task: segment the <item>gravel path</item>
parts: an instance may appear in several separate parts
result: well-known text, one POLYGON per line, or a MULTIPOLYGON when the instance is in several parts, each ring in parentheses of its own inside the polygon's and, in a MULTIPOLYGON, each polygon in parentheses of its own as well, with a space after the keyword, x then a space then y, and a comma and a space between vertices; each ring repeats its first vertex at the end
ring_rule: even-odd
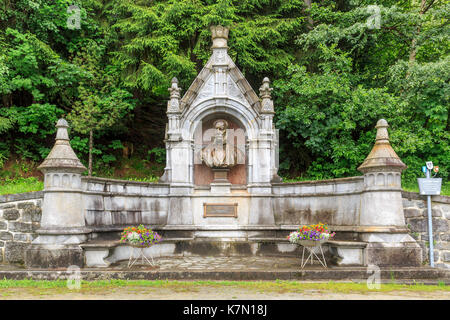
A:
POLYGON ((8 300, 15 299, 25 300, 29 299, 60 300, 98 300, 96 299, 108 300, 112 299, 117 300, 129 299, 138 300, 153 300, 157 299, 168 300, 280 300, 375 300, 383 300, 387 299, 392 300, 404 299, 413 300, 418 299, 441 300, 450 300, 450 292, 405 292, 399 291, 387 292, 370 292, 366 294, 356 293, 342 294, 344 293, 322 292, 310 290, 299 293, 295 292, 278 293, 280 292, 259 292, 251 289, 227 287, 228 288, 197 287, 193 290, 180 288, 176 289, 160 288, 137 287, 124 287, 105 290, 105 289, 94 290, 91 292, 63 289, 65 290, 20 288, 2 289, 0 292, 0 300, 8 300))

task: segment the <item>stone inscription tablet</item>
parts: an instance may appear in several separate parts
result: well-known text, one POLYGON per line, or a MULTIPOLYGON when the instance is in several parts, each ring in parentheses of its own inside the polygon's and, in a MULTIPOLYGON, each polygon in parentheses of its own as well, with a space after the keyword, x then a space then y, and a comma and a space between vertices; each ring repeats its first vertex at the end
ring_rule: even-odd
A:
POLYGON ((211 204, 205 203, 203 204, 204 208, 204 217, 237 217, 237 209, 238 203, 219 203, 211 204))

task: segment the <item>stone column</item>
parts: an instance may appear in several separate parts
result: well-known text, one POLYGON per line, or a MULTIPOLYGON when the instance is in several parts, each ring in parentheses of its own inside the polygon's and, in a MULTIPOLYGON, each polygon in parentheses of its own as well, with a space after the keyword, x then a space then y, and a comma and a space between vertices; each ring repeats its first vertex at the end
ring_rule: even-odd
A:
POLYGON ((365 252, 366 264, 385 265, 420 265, 422 261, 421 254, 421 248, 409 234, 405 224, 401 192, 401 172, 406 169, 406 165, 402 162, 390 145, 387 128, 388 124, 386 120, 382 119, 377 122, 377 133, 374 147, 358 170, 364 174, 364 189, 362 194, 360 220, 360 225, 363 231, 362 240, 368 243, 365 252))
POLYGON ((42 164, 38 168, 44 173, 44 195, 42 209, 41 229, 37 230, 38 236, 27 250, 25 256, 25 262, 28 267, 66 267, 73 265, 83 266, 84 262, 83 250, 79 245, 87 240, 87 234, 91 231, 85 227, 85 223, 81 185, 81 173, 87 169, 79 160, 71 147, 67 130, 69 126, 66 120, 60 119, 57 123, 56 143, 42 164))
MULTIPOLYGON (((249 146, 249 152, 253 152, 253 159, 256 159, 253 163, 252 178, 252 183, 249 187, 249 192, 255 194, 263 194, 272 195, 272 188, 271 181, 276 181, 277 173, 275 157, 276 153, 276 136, 273 123, 274 111, 274 105, 270 95, 272 90, 269 79, 265 77, 259 90, 260 94, 261 107, 259 111, 259 116, 261 120, 261 125, 259 129, 257 141, 252 141, 249 146)), ((249 224, 258 225, 274 225, 275 221, 272 203, 272 198, 268 197, 255 197, 250 199, 250 209, 249 224)))
POLYGON ((181 88, 178 87, 178 80, 174 77, 171 82, 171 87, 167 89, 170 93, 170 99, 167 104, 167 109, 166 113, 168 118, 168 123, 166 129, 166 135, 165 139, 166 147, 166 166, 164 174, 160 179, 161 182, 170 182, 173 180, 173 176, 174 166, 177 166, 178 161, 174 161, 173 150, 182 139, 182 137, 179 126, 180 124, 181 109, 180 108, 180 96, 181 88))
POLYGON ((270 87, 270 82, 269 78, 265 77, 261 86, 259 90, 260 92, 261 107, 260 116, 262 120, 262 127, 260 135, 261 139, 263 139, 268 142, 268 146, 270 153, 268 157, 270 158, 270 171, 269 173, 271 182, 281 182, 281 179, 278 175, 278 136, 275 127, 273 123, 274 113, 274 105, 273 101, 271 97, 271 91, 274 89, 270 87))
POLYGON ((166 166, 164 176, 159 180, 170 184, 169 206, 168 219, 167 224, 172 225, 192 224, 191 203, 190 195, 192 187, 192 178, 190 174, 192 162, 190 158, 191 152, 191 142, 184 140, 180 125, 181 111, 180 96, 181 88, 179 88, 177 78, 173 77, 169 90, 170 96, 167 106, 167 112, 168 122, 165 142, 166 144, 166 166))

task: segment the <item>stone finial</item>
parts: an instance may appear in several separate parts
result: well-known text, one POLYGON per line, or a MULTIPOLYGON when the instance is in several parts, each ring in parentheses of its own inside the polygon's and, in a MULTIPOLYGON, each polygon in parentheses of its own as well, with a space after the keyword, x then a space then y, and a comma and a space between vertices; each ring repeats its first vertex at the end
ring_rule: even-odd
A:
POLYGON ((377 122, 376 129, 377 127, 376 141, 374 146, 362 165, 357 169, 361 172, 365 173, 370 171, 374 171, 388 169, 391 171, 402 171, 408 167, 401 161, 401 160, 391 146, 389 140, 388 130, 387 129, 389 126, 385 119, 381 119, 377 122))
POLYGON ((228 48, 227 43, 228 38, 229 28, 220 25, 216 26, 211 26, 212 40, 213 42, 212 49, 221 48, 228 48))
POLYGON ((261 111, 265 113, 273 113, 274 111, 273 101, 271 98, 271 92, 274 88, 270 88, 270 82, 269 78, 265 77, 261 86, 259 89, 260 93, 260 97, 262 101, 261 104, 261 111))
POLYGON ((67 129, 70 127, 65 119, 59 119, 56 125, 57 131, 55 144, 50 152, 46 158, 43 162, 38 168, 39 170, 44 171, 51 169, 63 169, 69 172, 80 173, 86 170, 86 167, 80 161, 71 147, 67 129))
POLYGON ((178 81, 176 77, 174 77, 171 82, 171 87, 168 89, 170 93, 170 100, 168 101, 167 112, 168 113, 175 113, 180 112, 180 94, 181 88, 178 87, 178 81))
POLYGON ((263 98, 271 98, 271 92, 273 89, 274 88, 270 88, 270 81, 268 77, 265 77, 261 86, 259 89, 260 93, 260 97, 263 98))
POLYGON ((377 123, 375 128, 377 128, 376 140, 376 144, 387 143, 389 144, 389 137, 387 129, 389 126, 386 120, 384 119, 380 119, 377 123))

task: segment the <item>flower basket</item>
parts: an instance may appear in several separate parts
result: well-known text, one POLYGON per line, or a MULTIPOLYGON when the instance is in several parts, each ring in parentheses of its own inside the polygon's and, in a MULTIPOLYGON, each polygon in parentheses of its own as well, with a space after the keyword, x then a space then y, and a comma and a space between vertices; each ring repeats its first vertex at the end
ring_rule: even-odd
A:
POLYGON ((129 242, 128 245, 135 248, 147 248, 153 245, 154 244, 137 244, 129 242))
POLYGON ((303 246, 302 255, 301 266, 302 270, 310 260, 312 266, 314 258, 316 258, 322 266, 326 268, 327 264, 324 256, 323 251, 321 244, 327 242, 330 238, 334 237, 335 233, 330 233, 327 225, 320 223, 315 225, 306 225, 300 226, 298 230, 289 234, 288 239, 291 243, 303 246), (305 251, 306 253, 306 260, 305 257, 305 251))
POLYGON ((300 240, 297 242, 299 245, 311 247, 320 245, 326 242, 329 239, 324 239, 316 241, 314 240, 300 240))
POLYGON ((128 227, 123 230, 120 241, 122 243, 126 243, 131 246, 135 248, 146 248, 160 242, 162 238, 157 232, 151 230, 151 228, 145 228, 142 224, 137 227, 128 227))
POLYGON ((334 233, 329 233, 328 226, 321 223, 314 225, 306 225, 300 226, 298 230, 289 234, 288 239, 291 243, 297 244, 310 247, 317 246, 322 244, 326 242, 336 234, 334 233))

